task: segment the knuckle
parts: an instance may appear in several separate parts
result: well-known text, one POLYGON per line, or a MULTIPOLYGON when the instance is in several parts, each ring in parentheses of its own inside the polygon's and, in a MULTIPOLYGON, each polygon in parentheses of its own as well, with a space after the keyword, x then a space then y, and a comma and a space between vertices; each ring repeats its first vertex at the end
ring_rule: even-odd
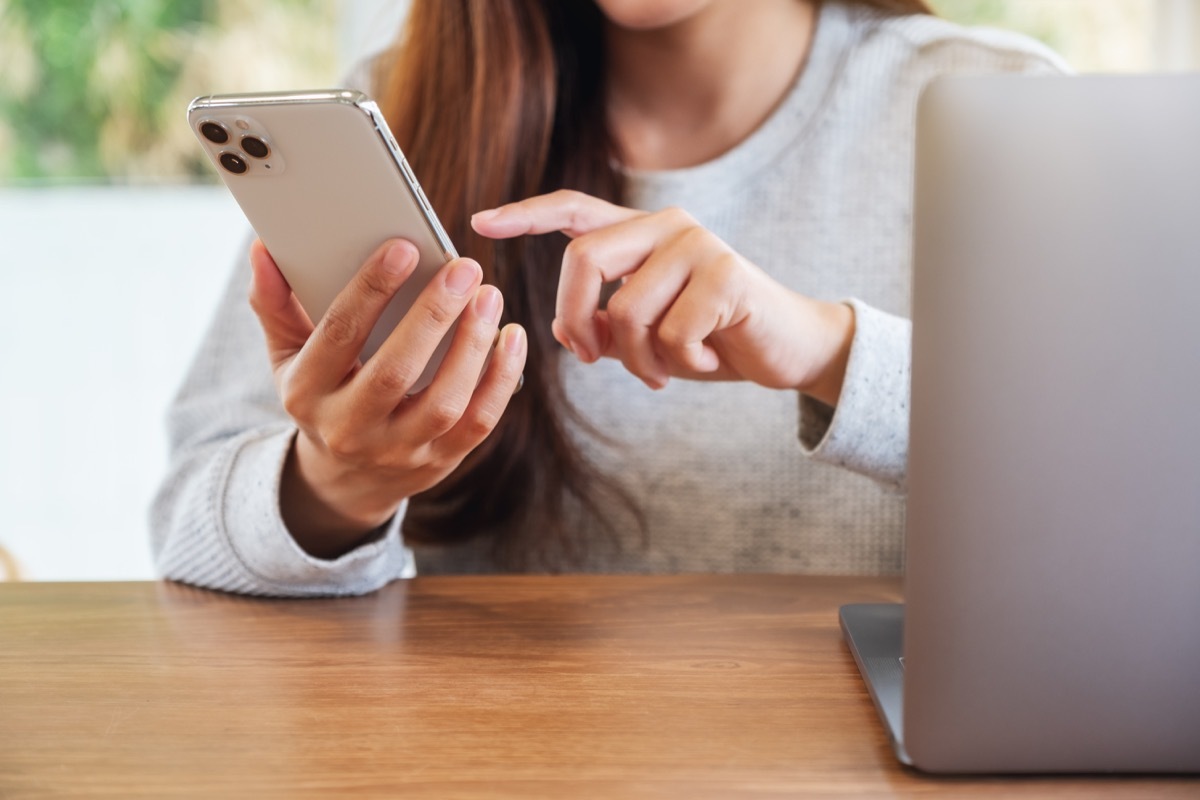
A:
POLYGON ((590 286, 592 280, 604 280, 604 265, 594 242, 587 235, 570 241, 564 251, 560 281, 566 281, 576 293, 584 286, 590 286))
POLYGON ((590 241, 587 237, 580 237, 570 241, 564 251, 564 265, 569 265, 575 269, 598 270, 595 253, 590 241))
POLYGON ((552 192, 550 196, 556 201, 565 204, 578 204, 584 195, 577 190, 567 189, 563 188, 552 192))
POLYGON ((555 192, 556 198, 565 208, 567 217, 566 230, 578 230, 583 227, 584 219, 584 205, 588 196, 576 190, 563 189, 555 192))
POLYGON ((379 301, 389 299, 394 292, 394 287, 388 276, 379 264, 360 271, 358 282, 359 293, 369 300, 379 301))
POLYGON ((374 366, 369 375, 369 382, 373 390, 386 396, 397 396, 405 394, 415 382, 419 376, 416 367, 409 362, 405 361, 388 360, 382 361, 374 366))
POLYGON ((675 320, 667 319, 659 327, 657 333, 657 339, 673 352, 677 352, 685 348, 689 343, 683 328, 675 320))
POLYGON ((670 206, 663 209, 659 212, 666 221, 680 227, 700 227, 694 217, 680 206, 670 206))
POLYGON ((428 460, 427 455, 422 447, 409 445, 397 445, 386 448, 377 457, 378 464, 381 468, 396 472, 415 472, 428 466, 428 460))
POLYGON ((337 423, 327 428, 322 434, 322 440, 330 453, 339 459, 346 461, 355 460, 361 454, 363 447, 361 438, 357 431, 343 423, 337 423))
POLYGON ((707 228, 693 222, 684 229, 679 238, 680 243, 687 248, 695 250, 705 250, 713 248, 717 243, 716 237, 707 228))
POLYGON ((310 409, 309 394, 300 390, 295 379, 285 375, 280 381, 278 391, 282 407, 291 418, 299 422, 307 421, 310 409))
POLYGON ((334 347, 343 348, 350 346, 357 340, 359 333, 359 323, 355 316, 335 306, 329 309, 322 320, 319 328, 322 339, 334 347))
POLYGON ((460 350, 472 363, 476 364, 480 371, 484 368, 488 355, 493 349, 498 340, 498 332, 494 327, 486 325, 479 325, 473 327, 463 339, 455 342, 455 348, 460 350))
POLYGON ((711 271, 711 279, 717 288, 724 293, 733 291, 739 288, 743 282, 743 268, 740 259, 732 253, 724 252, 712 262, 711 271))
POLYGON ((631 292, 619 290, 610 298, 606 306, 610 324, 625 328, 637 326, 640 322, 641 312, 641 305, 638 299, 631 292))
POLYGON ((498 418, 494 415, 482 412, 473 416, 466 425, 466 432, 469 438, 473 441, 481 441, 489 436, 495 428, 498 418))
POLYGON ((424 318, 425 323, 431 331, 444 331, 457 317, 461 309, 456 308, 448 301, 436 301, 428 304, 424 318))
POLYGON ((462 421, 466 435, 473 441, 481 441, 491 434, 500 420, 500 412, 490 404, 482 404, 477 410, 462 421))
POLYGON ((304 422, 307 418, 307 405, 297 393, 284 390, 280 394, 281 403, 285 412, 289 417, 298 422, 304 422))
POLYGON ((439 398, 430 404, 425 414, 428 427, 439 434, 449 430, 459 421, 462 415, 464 405, 454 396, 439 398))

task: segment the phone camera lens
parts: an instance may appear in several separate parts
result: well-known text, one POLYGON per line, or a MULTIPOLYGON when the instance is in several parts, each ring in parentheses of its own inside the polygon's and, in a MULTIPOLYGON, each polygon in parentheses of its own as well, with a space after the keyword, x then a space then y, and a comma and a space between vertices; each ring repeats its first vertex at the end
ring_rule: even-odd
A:
POLYGON ((211 121, 207 121, 201 124, 200 129, 203 136, 210 141, 216 144, 224 144, 228 142, 230 138, 228 131, 224 126, 216 122, 211 121))
POLYGON ((246 136, 241 139, 241 148, 248 154, 253 157, 261 159, 267 157, 270 151, 266 143, 261 139, 254 136, 246 136))
POLYGON ((227 152, 220 154, 219 159, 220 163, 225 169, 234 174, 244 174, 248 168, 246 161, 237 155, 227 152))

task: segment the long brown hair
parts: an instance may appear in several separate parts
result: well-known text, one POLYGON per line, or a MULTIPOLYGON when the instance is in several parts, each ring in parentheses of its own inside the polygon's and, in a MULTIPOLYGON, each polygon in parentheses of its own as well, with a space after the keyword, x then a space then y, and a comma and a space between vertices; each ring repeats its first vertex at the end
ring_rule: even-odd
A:
MULTIPOLYGON (((498 428, 446 481, 412 499, 404 524, 405 537, 416 543, 451 543, 481 535, 494 536, 497 565, 561 570, 583 560, 589 545, 568 525, 568 508, 577 505, 603 521, 614 501, 637 513, 616 482, 590 465, 571 434, 571 427, 599 436, 568 402, 559 371, 561 349, 549 333, 565 237, 555 235, 496 242, 475 235, 468 222, 473 212, 561 188, 571 188, 620 203, 624 188, 618 155, 605 113, 605 18, 591 0, 415 0, 399 44, 376 63, 375 89, 380 105, 456 247, 480 261, 486 281, 496 284, 505 297, 505 318, 523 324, 530 338, 524 389, 514 397, 498 428)), ((894 13, 928 13, 923 0, 862 0, 866 4, 894 13)))

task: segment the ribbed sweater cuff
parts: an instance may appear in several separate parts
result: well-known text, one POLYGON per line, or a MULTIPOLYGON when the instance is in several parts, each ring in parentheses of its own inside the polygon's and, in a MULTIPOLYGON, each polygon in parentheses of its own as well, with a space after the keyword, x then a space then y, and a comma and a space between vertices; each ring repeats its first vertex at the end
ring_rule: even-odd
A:
POLYGON ((400 508, 383 535, 333 560, 315 558, 302 550, 288 531, 282 519, 279 502, 282 471, 296 429, 289 425, 243 441, 232 457, 223 480, 224 490, 218 523, 233 550, 246 569, 262 582, 266 591, 274 589, 283 594, 357 594, 373 591, 396 577, 410 577, 414 574, 412 554, 403 545, 399 531, 406 506, 400 508))
POLYGON ((911 322, 875 309, 856 299, 847 301, 855 313, 855 332, 839 403, 835 409, 803 394, 800 398, 800 441, 805 451, 815 459, 855 471, 893 488, 902 489, 905 483, 908 445, 908 414, 911 362, 911 322))

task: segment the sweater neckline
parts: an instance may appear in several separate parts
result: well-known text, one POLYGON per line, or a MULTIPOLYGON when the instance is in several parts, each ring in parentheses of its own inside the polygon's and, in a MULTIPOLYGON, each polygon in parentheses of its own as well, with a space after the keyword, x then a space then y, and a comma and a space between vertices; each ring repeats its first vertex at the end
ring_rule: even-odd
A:
POLYGON ((622 168, 627 181, 629 197, 633 205, 642 206, 660 195, 683 196, 696 205, 706 205, 711 198, 728 196, 735 187, 775 161, 782 152, 804 135, 812 127, 825 98, 842 66, 851 32, 850 11, 841 2, 821 2, 809 54, 787 93, 763 123, 731 149, 711 160, 691 167, 665 170, 646 170, 622 168))

